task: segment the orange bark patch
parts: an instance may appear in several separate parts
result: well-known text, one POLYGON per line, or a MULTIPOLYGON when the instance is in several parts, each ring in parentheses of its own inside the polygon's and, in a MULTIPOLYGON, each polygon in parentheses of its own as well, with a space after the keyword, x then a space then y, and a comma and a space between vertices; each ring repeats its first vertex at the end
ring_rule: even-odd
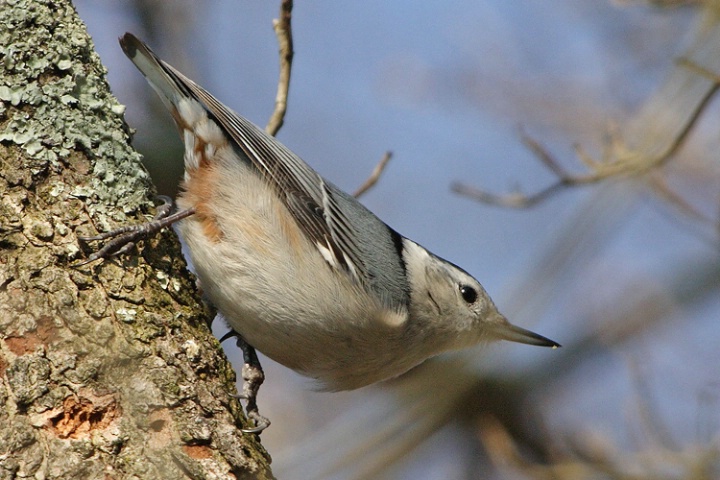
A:
POLYGON ((88 436, 93 431, 106 428, 120 415, 120 409, 112 395, 104 397, 96 397, 92 399, 84 397, 69 397, 65 399, 61 411, 50 419, 50 428, 59 438, 71 438, 75 439, 88 436))
POLYGON ((30 333, 22 337, 9 337, 5 339, 5 342, 10 351, 11 351, 16 355, 21 356, 26 353, 34 351, 37 346, 41 344, 38 336, 33 333, 30 333))
POLYGON ((8 336, 5 340, 7 347, 16 355, 21 356, 34 351, 37 346, 46 344, 57 335, 57 331, 53 323, 52 318, 45 316, 38 319, 36 331, 31 332, 27 332, 22 336, 8 336))
POLYGON ((212 451, 209 447, 202 445, 183 445, 183 450, 188 456, 194 459, 206 459, 212 457, 212 451))

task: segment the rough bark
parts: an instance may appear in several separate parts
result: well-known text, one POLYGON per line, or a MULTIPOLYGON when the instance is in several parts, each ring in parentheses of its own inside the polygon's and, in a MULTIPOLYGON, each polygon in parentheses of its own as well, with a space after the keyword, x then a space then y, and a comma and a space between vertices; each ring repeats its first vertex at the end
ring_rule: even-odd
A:
POLYGON ((208 327, 210 313, 202 306, 173 232, 166 232, 118 259, 73 268, 89 251, 76 237, 142 221, 152 212, 153 188, 137 154, 129 145, 129 131, 123 119, 123 108, 109 92, 104 70, 83 24, 68 1, 0 0, 0 291, 0 478, 94 478, 270 478, 269 458, 255 436, 242 434, 238 428, 245 420, 235 395, 235 375, 208 327))

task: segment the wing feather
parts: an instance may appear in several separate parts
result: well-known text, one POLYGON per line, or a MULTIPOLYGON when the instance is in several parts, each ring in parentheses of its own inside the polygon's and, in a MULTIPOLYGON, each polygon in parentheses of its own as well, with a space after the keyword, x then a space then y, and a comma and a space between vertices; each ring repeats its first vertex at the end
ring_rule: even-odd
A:
MULTIPOLYGON (((367 269, 362 259, 356 231, 353 224, 341 210, 333 193, 322 177, 296 155, 275 139, 243 117, 229 109, 203 88, 154 55, 146 45, 135 45, 139 53, 152 57, 143 59, 143 66, 154 63, 162 69, 167 78, 154 72, 150 76, 141 68, 149 79, 164 79, 174 83, 178 94, 192 98, 201 103, 224 132, 232 139, 254 167, 262 174, 273 187, 305 235, 315 245, 331 267, 343 271, 356 281, 362 284, 367 282, 367 269)), ((162 84, 158 90, 167 93, 162 84)), ((140 67, 139 63, 131 58, 140 67)))

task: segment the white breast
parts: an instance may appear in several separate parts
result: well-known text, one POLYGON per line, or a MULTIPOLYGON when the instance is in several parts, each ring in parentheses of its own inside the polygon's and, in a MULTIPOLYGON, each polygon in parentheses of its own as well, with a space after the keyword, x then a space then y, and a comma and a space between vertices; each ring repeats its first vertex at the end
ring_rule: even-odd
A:
POLYGON ((319 380, 324 387, 331 389, 357 388, 402 373, 423 360, 403 351, 407 313, 388 310, 345 274, 332 269, 299 229, 283 204, 256 172, 228 149, 221 149, 198 178, 189 177, 178 203, 181 208, 196 207, 200 213, 181 221, 179 231, 187 245, 203 289, 231 326, 258 350, 284 365, 319 380), (219 235, 213 236, 209 225, 216 225, 219 235))

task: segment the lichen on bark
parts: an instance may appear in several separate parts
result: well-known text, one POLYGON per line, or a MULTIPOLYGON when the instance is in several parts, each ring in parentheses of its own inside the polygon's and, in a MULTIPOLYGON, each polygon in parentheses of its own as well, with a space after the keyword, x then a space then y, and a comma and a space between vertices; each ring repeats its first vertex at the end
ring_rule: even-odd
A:
POLYGON ((130 132, 123 119, 124 109, 110 93, 102 66, 85 29, 69 1, 5 0, 0 11, 0 292, 0 478, 271 478, 267 455, 255 437, 242 434, 237 427, 245 420, 235 394, 234 374, 208 327, 209 311, 201 303, 172 231, 148 240, 129 256, 79 267, 72 266, 88 252, 76 237, 143 220, 152 210, 153 188, 136 152, 129 145, 130 132))

